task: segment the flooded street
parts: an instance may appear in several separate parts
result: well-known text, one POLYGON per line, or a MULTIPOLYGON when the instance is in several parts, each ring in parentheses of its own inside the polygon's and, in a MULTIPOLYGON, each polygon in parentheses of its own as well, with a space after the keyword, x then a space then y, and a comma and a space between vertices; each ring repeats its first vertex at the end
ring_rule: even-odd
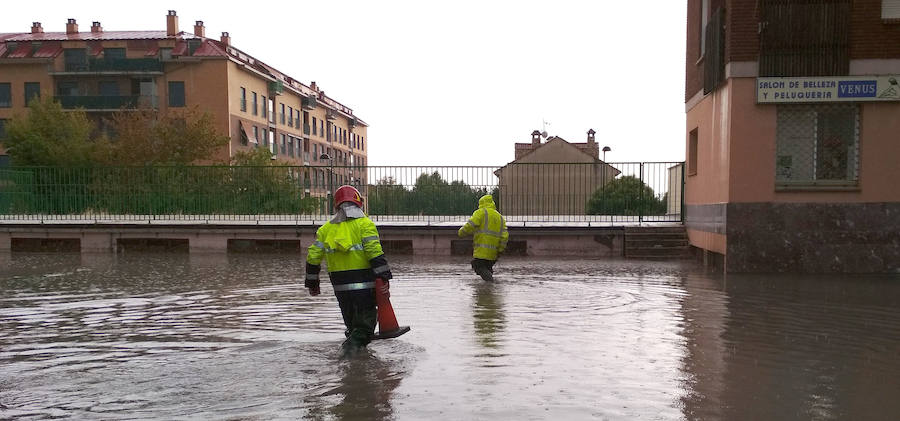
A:
POLYGON ((662 262, 507 258, 498 262, 495 283, 487 284, 472 274, 466 258, 390 257, 395 279, 391 282, 392 302, 399 322, 413 330, 399 339, 373 342, 367 353, 347 360, 338 356, 344 328, 330 285, 323 281, 322 296, 310 297, 302 287, 303 259, 285 254, 200 256, 141 254, 120 255, 18 254, 0 256, 0 419, 222 419, 421 420, 444 419, 514 420, 575 419, 669 420, 810 419, 892 419, 900 413, 900 276, 727 276, 708 271, 690 262, 662 262))

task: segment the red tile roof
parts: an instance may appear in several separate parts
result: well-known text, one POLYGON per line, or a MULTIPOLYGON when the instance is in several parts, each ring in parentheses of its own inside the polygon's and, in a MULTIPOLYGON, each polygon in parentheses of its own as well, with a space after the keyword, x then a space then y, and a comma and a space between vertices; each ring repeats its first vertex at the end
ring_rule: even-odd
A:
POLYGON ((220 46, 220 42, 208 39, 207 38, 202 44, 194 53, 192 56, 199 57, 226 57, 228 56, 226 52, 222 46, 220 46))
MULTIPOLYGON (((10 34, 13 36, 5 39, 9 41, 57 41, 80 40, 127 40, 150 39, 166 39, 171 38, 166 35, 166 31, 108 31, 99 33, 87 32, 80 32, 73 34, 68 34, 64 32, 30 33, 10 34)), ((182 39, 195 38, 195 35, 185 32, 180 32, 174 38, 182 39)))
POLYGON ((32 45, 29 43, 20 43, 15 50, 11 52, 7 57, 10 58, 27 58, 31 56, 32 50, 32 45))
POLYGON ((63 51, 62 46, 60 42, 51 42, 45 43, 33 54, 33 57, 38 58, 53 58, 59 55, 63 51))

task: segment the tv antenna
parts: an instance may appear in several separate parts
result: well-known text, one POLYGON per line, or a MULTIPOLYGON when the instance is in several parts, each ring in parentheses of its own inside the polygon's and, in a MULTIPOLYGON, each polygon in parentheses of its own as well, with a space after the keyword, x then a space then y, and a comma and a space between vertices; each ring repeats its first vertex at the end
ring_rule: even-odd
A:
POLYGON ((548 133, 546 129, 548 125, 551 125, 551 123, 547 122, 548 121, 542 119, 543 127, 543 128, 540 134, 545 140, 548 136, 548 133))

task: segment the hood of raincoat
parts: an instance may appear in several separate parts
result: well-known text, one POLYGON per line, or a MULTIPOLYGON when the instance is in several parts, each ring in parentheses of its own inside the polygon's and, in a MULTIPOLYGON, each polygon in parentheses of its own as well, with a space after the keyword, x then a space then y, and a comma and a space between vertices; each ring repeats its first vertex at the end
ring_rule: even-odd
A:
POLYGON ((338 224, 348 219, 359 218, 366 216, 364 212, 354 203, 350 202, 342 202, 332 218, 331 223, 338 224))
POLYGON ((479 200, 479 208, 487 208, 496 209, 496 208, 495 204, 491 195, 483 195, 479 200))

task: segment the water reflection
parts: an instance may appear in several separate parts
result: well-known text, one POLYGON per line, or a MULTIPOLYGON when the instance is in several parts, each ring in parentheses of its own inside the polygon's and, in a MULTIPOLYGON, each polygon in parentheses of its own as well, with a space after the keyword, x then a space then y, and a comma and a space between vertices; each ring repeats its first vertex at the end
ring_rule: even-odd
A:
POLYGON ((395 371, 389 361, 383 360, 368 350, 358 355, 341 361, 338 368, 341 379, 340 386, 330 392, 341 396, 341 401, 329 408, 328 412, 339 420, 386 420, 393 419, 392 394, 402 379, 402 374, 395 371))
POLYGON ((12 254, 0 269, 0 418, 167 419, 591 419, 735 420, 748 419, 888 419, 900 412, 900 280, 896 277, 840 277, 730 276, 726 279, 688 263, 658 263, 630 261, 511 259, 502 282, 487 284, 465 270, 466 260, 396 258, 392 303, 402 324, 413 325, 413 331, 396 340, 373 342, 368 353, 345 361, 338 357, 344 328, 331 290, 316 298, 306 295, 301 284, 303 259, 262 255, 219 256, 131 255, 12 254))
POLYGON ((480 281, 473 288, 474 299, 473 308, 473 317, 476 339, 481 346, 495 352, 502 347, 503 332, 506 322, 503 310, 503 300, 500 291, 502 287, 499 283, 480 281))

